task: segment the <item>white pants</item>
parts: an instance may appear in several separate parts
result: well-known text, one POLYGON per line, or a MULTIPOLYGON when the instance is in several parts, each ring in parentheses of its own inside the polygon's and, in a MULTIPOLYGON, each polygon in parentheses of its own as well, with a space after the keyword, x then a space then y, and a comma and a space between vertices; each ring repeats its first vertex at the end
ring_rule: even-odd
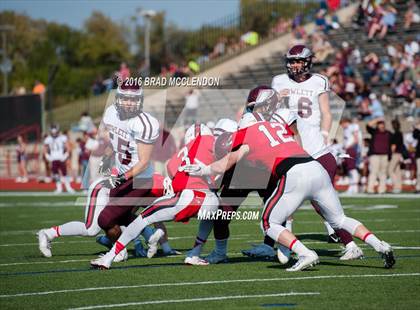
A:
POLYGON ((142 218, 146 221, 148 225, 159 222, 172 221, 172 220, 186 222, 190 218, 196 216, 199 210, 207 212, 212 212, 217 211, 219 202, 218 198, 212 191, 206 191, 185 189, 180 193, 161 197, 155 200, 152 205, 143 210, 141 213, 142 218))
POLYGON ((320 208, 322 215, 331 226, 335 229, 344 229, 353 234, 355 230, 361 223, 353 219, 346 217, 344 213, 336 191, 331 183, 329 176, 325 169, 315 160, 310 162, 296 165, 289 170, 278 182, 277 186, 268 200, 266 201, 262 218, 262 226, 264 233, 274 240, 278 240, 278 237, 285 228, 282 224, 292 215, 305 200, 315 201, 320 208))
POLYGON ((89 186, 87 200, 85 208, 85 225, 89 236, 94 236, 98 234, 101 229, 98 224, 98 219, 99 215, 104 208, 107 204, 109 200, 109 195, 110 189, 103 186, 104 178, 100 178, 94 182, 89 186))
POLYGON ((101 174, 99 173, 99 169, 102 159, 102 157, 92 156, 90 156, 89 161, 89 165, 90 181, 89 179, 90 184, 91 184, 100 178, 101 178, 101 174))

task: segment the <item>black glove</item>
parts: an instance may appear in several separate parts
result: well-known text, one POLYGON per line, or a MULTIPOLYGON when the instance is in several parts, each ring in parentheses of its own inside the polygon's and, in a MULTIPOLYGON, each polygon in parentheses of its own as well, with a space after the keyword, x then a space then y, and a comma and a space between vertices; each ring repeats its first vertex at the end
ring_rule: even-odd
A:
POLYGON ((105 156, 107 155, 103 156, 99 167, 98 172, 103 175, 108 175, 111 173, 111 169, 113 165, 114 160, 114 156, 105 156))
POLYGON ((127 181, 127 179, 125 175, 123 173, 122 175, 114 176, 110 176, 106 181, 105 187, 107 187, 113 189, 121 185, 127 181))

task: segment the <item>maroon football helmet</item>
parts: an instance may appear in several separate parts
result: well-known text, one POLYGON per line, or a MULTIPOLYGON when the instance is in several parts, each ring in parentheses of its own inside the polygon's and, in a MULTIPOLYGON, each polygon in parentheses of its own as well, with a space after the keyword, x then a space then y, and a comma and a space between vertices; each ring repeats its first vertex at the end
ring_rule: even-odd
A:
POLYGON ((143 98, 144 100, 143 89, 136 83, 128 83, 127 81, 117 88, 115 104, 120 120, 124 120, 138 116, 142 112, 143 106, 143 98))
POLYGON ((312 67, 312 59, 314 55, 310 49, 304 45, 296 45, 290 48, 285 56, 285 59, 287 72, 290 78, 295 79, 300 76, 305 75, 309 73, 312 67), (291 65, 296 62, 302 62, 303 64, 301 68, 295 68, 291 65))
POLYGON ((276 91, 272 88, 268 86, 263 85, 255 88, 250 91, 247 101, 246 112, 254 112, 254 109, 259 108, 258 112, 263 114, 266 119, 269 119, 272 113, 276 110, 278 103, 278 96, 276 91))

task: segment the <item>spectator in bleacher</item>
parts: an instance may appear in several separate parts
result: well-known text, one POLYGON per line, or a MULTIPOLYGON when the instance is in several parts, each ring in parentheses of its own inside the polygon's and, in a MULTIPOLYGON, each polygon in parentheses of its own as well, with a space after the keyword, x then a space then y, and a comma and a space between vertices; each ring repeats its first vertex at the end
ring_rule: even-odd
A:
POLYGON ((420 50, 418 41, 411 37, 408 37, 405 42, 404 47, 404 51, 410 62, 411 63, 414 57, 420 50))
POLYGON ((209 57, 210 59, 214 59, 216 58, 224 55, 226 51, 226 47, 227 39, 223 36, 219 38, 218 41, 214 47, 212 52, 210 53, 209 57))
POLYGON ((369 172, 367 191, 369 193, 374 193, 374 187, 377 180, 379 180, 378 193, 382 194, 386 192, 386 182, 391 143, 391 133, 386 129, 384 120, 380 119, 376 119, 369 122, 366 127, 367 131, 371 136, 371 141, 368 154, 369 156, 369 172))
POLYGON ((363 78, 365 83, 377 82, 379 78, 379 74, 378 76, 380 66, 379 59, 379 58, 376 53, 372 52, 363 58, 364 66, 365 64, 365 69, 363 73, 363 78))
POLYGON ((19 176, 15 179, 16 183, 27 183, 28 181, 28 176, 26 166, 27 161, 26 154, 26 144, 22 136, 20 134, 17 138, 17 144, 16 151, 18 166, 18 170, 19 176))
POLYGON ((408 5, 408 8, 405 14, 404 19, 404 29, 407 30, 410 28, 412 23, 420 23, 420 9, 415 0, 411 0, 408 5))
POLYGON ((93 95, 97 96, 98 95, 102 94, 106 89, 105 85, 103 84, 103 80, 101 76, 98 76, 98 77, 94 82, 92 86, 92 91, 93 95))
POLYGON ((378 5, 370 15, 370 18, 368 28, 368 41, 371 41, 376 33, 381 31, 382 26, 381 24, 382 12, 382 8, 379 6, 378 5))
POLYGON ((357 110, 359 119, 365 121, 373 119, 371 117, 372 113, 369 106, 370 105, 370 101, 368 97, 363 97, 365 98, 362 98, 357 110))
POLYGON ((381 102, 379 100, 376 94, 375 93, 371 93, 369 96, 370 103, 369 105, 369 109, 371 112, 370 120, 382 118, 384 117, 384 113, 381 102))
POLYGON ((291 35, 292 37, 290 41, 288 46, 289 48, 295 45, 305 45, 307 40, 307 36, 306 32, 304 28, 300 26, 298 26, 292 31, 291 35))
POLYGON ((334 53, 334 49, 324 35, 320 34, 322 33, 315 32, 312 36, 312 50, 315 54, 314 63, 323 63, 326 58, 330 55, 334 53))
POLYGON ((397 12, 397 10, 389 4, 383 8, 382 15, 382 17, 380 21, 381 27, 381 31, 378 38, 383 39, 389 31, 390 27, 391 29, 395 27, 397 12))
POLYGON ((315 17, 315 24, 317 28, 318 31, 322 32, 327 35, 332 28, 332 26, 327 22, 326 15, 326 11, 321 9, 321 10, 318 11, 315 17))
POLYGON ((393 132, 391 136, 391 158, 389 163, 388 174, 391 178, 393 186, 393 193, 400 193, 402 189, 402 174, 400 166, 403 160, 403 156, 402 156, 404 149, 403 135, 402 135, 400 127, 401 127, 399 122, 396 118, 392 122, 393 132))
POLYGON ((291 20, 280 17, 277 22, 270 30, 270 34, 275 36, 283 34, 287 32, 291 29, 291 20))
POLYGON ((381 67, 379 72, 379 76, 382 81, 388 84, 390 84, 393 78, 393 77, 395 70, 391 64, 389 57, 385 56, 386 57, 381 57, 381 62, 380 60, 381 67))
POLYGON ((416 150, 415 155, 416 160, 417 174, 416 193, 420 193, 420 122, 418 121, 416 126, 413 131, 413 138, 417 140, 416 150))

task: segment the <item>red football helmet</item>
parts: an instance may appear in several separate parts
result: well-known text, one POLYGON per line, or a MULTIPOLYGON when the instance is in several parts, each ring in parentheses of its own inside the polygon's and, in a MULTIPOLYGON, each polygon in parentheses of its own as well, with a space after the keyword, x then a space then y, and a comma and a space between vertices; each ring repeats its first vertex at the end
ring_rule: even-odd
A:
POLYGON ((304 45, 296 45, 290 48, 285 56, 286 68, 289 76, 294 79, 299 76, 305 75, 309 73, 312 66, 312 59, 314 55, 310 49, 304 45), (297 62, 301 62, 302 66, 299 68, 292 66, 297 62))
POLYGON ((144 100, 143 89, 136 83, 132 83, 135 85, 131 85, 129 82, 125 82, 120 86, 118 87, 116 97, 115 103, 118 114, 120 120, 124 120, 132 118, 138 116, 142 112, 143 106, 143 98, 144 100))

